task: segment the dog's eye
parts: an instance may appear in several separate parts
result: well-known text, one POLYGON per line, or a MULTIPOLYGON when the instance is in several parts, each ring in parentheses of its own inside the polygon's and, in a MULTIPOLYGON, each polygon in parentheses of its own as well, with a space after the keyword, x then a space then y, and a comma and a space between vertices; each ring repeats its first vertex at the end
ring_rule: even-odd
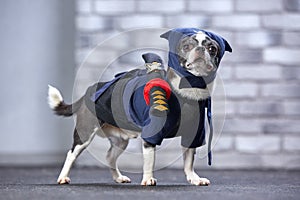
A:
POLYGON ((216 55, 217 53, 217 48, 213 46, 210 46, 208 50, 209 50, 210 55, 216 55))
POLYGON ((187 44, 183 46, 183 50, 186 52, 190 50, 191 49, 190 45, 191 46, 190 44, 187 44))
POLYGON ((197 44, 191 43, 183 45, 182 50, 183 48, 183 51, 187 52, 193 49, 196 45, 197 44))

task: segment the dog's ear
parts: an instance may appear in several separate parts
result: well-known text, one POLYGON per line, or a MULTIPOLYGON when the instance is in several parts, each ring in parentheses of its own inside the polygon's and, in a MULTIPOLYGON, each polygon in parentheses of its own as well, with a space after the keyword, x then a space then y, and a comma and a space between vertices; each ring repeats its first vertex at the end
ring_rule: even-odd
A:
POLYGON ((224 39, 223 40, 225 44, 225 51, 232 52, 232 49, 229 43, 224 39))
POLYGON ((171 31, 172 30, 168 31, 160 35, 160 37, 168 40, 169 36, 171 32, 171 31))

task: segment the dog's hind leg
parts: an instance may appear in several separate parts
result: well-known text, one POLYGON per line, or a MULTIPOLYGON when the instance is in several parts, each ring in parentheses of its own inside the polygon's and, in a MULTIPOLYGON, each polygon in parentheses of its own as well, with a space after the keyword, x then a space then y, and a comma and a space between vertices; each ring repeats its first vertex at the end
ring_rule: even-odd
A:
POLYGON ((117 137, 111 136, 113 137, 109 137, 109 139, 111 146, 107 153, 106 160, 107 158, 107 162, 110 168, 111 173, 115 182, 120 183, 129 183, 132 181, 126 176, 122 175, 119 169, 118 170, 117 160, 118 158, 123 152, 126 148, 128 144, 128 139, 125 139, 121 137, 117 137))
POLYGON ((58 178, 57 181, 58 184, 66 184, 70 183, 70 179, 69 176, 70 170, 73 164, 76 159, 80 154, 91 142, 95 135, 97 131, 96 128, 94 131, 83 143, 82 140, 79 135, 75 127, 74 134, 74 140, 72 149, 67 153, 67 156, 65 162, 58 178))

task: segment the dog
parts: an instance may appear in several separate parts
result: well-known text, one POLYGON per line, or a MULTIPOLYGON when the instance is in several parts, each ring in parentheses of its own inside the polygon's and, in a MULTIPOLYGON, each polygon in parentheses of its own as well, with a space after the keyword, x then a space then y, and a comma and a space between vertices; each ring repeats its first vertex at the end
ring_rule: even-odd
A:
MULTIPOLYGON (((205 108, 209 113, 211 93, 213 89, 217 70, 225 51, 232 52, 230 45, 225 39, 214 33, 195 28, 177 28, 162 34, 161 38, 167 39, 169 43, 168 69, 164 70, 163 63, 160 57, 151 53, 143 55, 147 69, 138 69, 116 75, 114 80, 107 82, 100 82, 88 88, 86 94, 72 104, 66 104, 59 90, 49 85, 48 92, 48 102, 50 107, 57 115, 66 116, 76 115, 76 125, 74 130, 73 145, 69 151, 60 174, 57 180, 58 184, 66 184, 70 183, 69 173, 73 163, 79 155, 90 143, 96 134, 109 139, 111 145, 106 157, 114 181, 118 183, 131 183, 130 177, 122 175, 117 165, 117 159, 127 147, 129 139, 140 136, 143 140, 143 177, 140 185, 149 186, 156 185, 157 181, 153 175, 156 145, 160 145, 163 139, 178 136, 182 136, 181 143, 183 152, 184 170, 187 181, 193 185, 206 186, 211 184, 207 178, 201 178, 195 173, 193 165, 196 148, 205 144, 205 108)), ((211 138, 209 137, 209 156, 211 138)), ((212 137, 212 125, 209 133, 212 137)), ((208 119, 210 122, 212 117, 208 115, 208 119)))

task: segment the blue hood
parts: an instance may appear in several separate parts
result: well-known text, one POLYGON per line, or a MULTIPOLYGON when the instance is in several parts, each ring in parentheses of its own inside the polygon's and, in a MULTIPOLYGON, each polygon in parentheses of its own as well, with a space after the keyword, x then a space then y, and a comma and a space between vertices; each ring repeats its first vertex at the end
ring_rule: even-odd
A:
POLYGON ((195 76, 189 72, 184 68, 181 66, 178 60, 178 56, 176 53, 178 44, 181 39, 188 36, 191 36, 198 33, 199 31, 203 32, 218 43, 220 47, 219 62, 219 64, 221 60, 225 52, 225 51, 232 52, 232 50, 229 44, 225 39, 218 35, 214 33, 203 30, 196 28, 176 28, 178 29, 173 29, 161 35, 160 37, 163 38, 167 39, 169 42, 169 54, 168 63, 169 67, 173 68, 174 69, 178 72, 184 77, 181 81, 180 85, 178 86, 181 88, 188 88, 193 87, 202 88, 206 88, 206 85, 210 83, 214 80, 216 76, 216 72, 209 74, 208 76, 200 77, 195 76))

